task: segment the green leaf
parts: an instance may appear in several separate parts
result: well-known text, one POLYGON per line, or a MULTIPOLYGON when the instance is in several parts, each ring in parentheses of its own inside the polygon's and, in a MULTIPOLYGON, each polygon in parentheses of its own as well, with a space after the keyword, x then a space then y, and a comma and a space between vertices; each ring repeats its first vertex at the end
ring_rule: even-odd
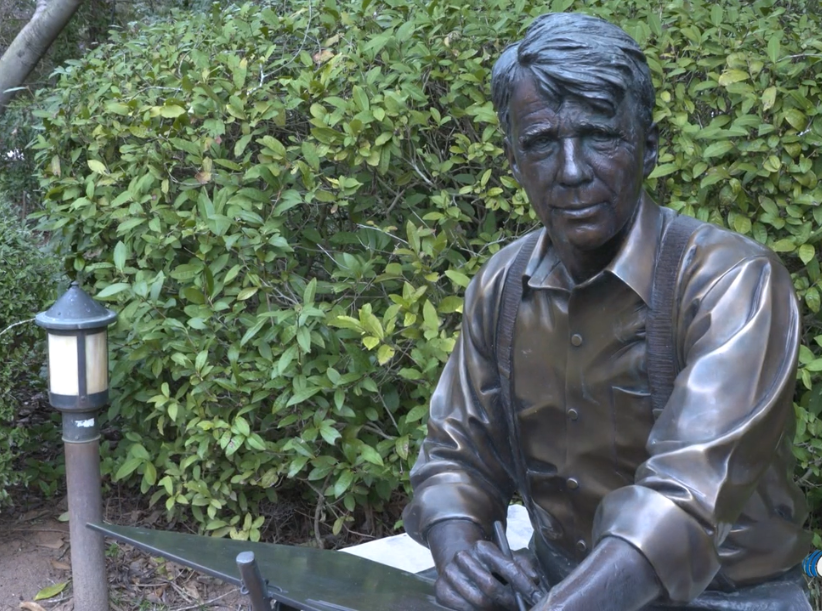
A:
POLYGON ((384 466, 382 458, 378 452, 372 447, 364 443, 360 446, 360 454, 364 461, 380 466, 384 466))
POLYGON ((160 115, 165 118, 175 118, 186 113, 185 109, 180 106, 176 105, 162 106, 160 110, 160 115))
POLYGON ((137 217, 135 218, 131 218, 125 221, 118 226, 117 231, 118 234, 123 234, 131 230, 144 223, 146 219, 142 217, 137 217))
POLYGON ((805 294, 804 298, 806 303, 811 311, 815 313, 819 313, 821 303, 820 294, 815 287, 811 287, 805 294))
POLYGON ((301 390, 293 395, 289 400, 286 406, 296 405, 305 401, 313 396, 323 389, 319 387, 310 387, 301 390))
POLYGON ((726 86, 734 83, 743 81, 749 78, 748 72, 736 69, 730 69, 723 73, 718 80, 719 86, 726 86))
POLYGON ((60 582, 42 589, 36 593, 33 600, 35 601, 47 599, 52 598, 61 593, 65 589, 69 582, 60 582))
POLYGON ((334 427, 332 422, 327 420, 322 423, 319 430, 322 437, 328 444, 333 445, 337 439, 341 438, 341 433, 334 427))
POLYGON ((680 169, 677 164, 671 163, 656 166, 652 172, 648 177, 650 179, 656 178, 660 178, 672 174, 676 172, 680 169))
POLYGON ((746 217, 741 215, 737 215, 735 219, 733 224, 735 231, 741 234, 748 234, 751 230, 752 225, 750 220, 746 217))
POLYGON ((106 167, 102 162, 96 160, 87 160, 87 165, 93 172, 104 175, 109 173, 106 167))
POLYGON ((252 327, 248 329, 241 339, 240 345, 243 346, 251 340, 260 330, 266 322, 266 318, 260 318, 252 327))
POLYGON ((208 350, 204 349, 197 354, 195 361, 195 368, 198 372, 202 370, 206 363, 208 358, 208 354, 209 354, 208 350))
POLYGON ((705 159, 722 156, 734 149, 734 143, 727 141, 718 141, 705 148, 702 155, 705 159))
POLYGON ((121 103, 113 102, 108 102, 105 106, 106 110, 115 114, 126 116, 130 114, 130 110, 129 106, 121 103))
POLYGON ((463 298, 456 296, 447 296, 438 305, 437 310, 439 313, 446 314, 457 312, 461 313, 463 309, 463 298))
POLYGON ((121 272, 123 271, 127 257, 128 250, 126 246, 122 241, 118 241, 114 249, 113 258, 116 269, 121 272))
MULTIPOLYGON (((255 450, 260 451, 266 451, 266 446, 263 440, 260 436, 255 433, 249 436, 245 441, 246 445, 255 450)), ((263 487, 268 487, 267 485, 263 487)))
POLYGON ((238 293, 237 298, 238 301, 243 301, 248 299, 255 295, 258 291, 260 287, 248 287, 243 289, 238 293))
POLYGON ((306 327, 300 327, 297 333, 297 340, 298 344, 304 353, 307 354, 311 352, 311 337, 310 330, 306 327))
POLYGON ((305 306, 309 306, 313 304, 316 293, 317 285, 317 281, 316 276, 307 284, 303 294, 303 303, 305 306))
POLYGON ((792 127, 798 131, 802 131, 807 125, 807 117, 799 110, 792 108, 785 111, 784 115, 786 120, 792 127))
POLYGON ((464 274, 460 272, 450 269, 445 271, 445 275, 460 287, 467 288, 471 280, 464 274))
POLYGON ((774 242, 771 248, 774 252, 792 252, 796 249, 796 245, 792 240, 788 239, 781 239, 775 242, 774 242))
POLYGON ((116 283, 110 285, 106 287, 96 294, 96 298, 101 299, 113 296, 130 288, 131 285, 128 283, 116 283))
POLYGON ((771 36, 767 46, 767 51, 769 59, 774 63, 777 63, 781 55, 781 50, 780 37, 771 32, 771 36))
POLYGON ((423 307, 423 327, 429 330, 434 331, 438 330, 440 323, 440 321, 437 315, 436 310, 429 300, 425 300, 423 307))
POLYGON ((242 416, 238 416, 235 420, 234 425, 236 432, 247 438, 250 434, 250 427, 248 422, 242 416))
POLYGON ((145 462, 144 459, 133 457, 125 461, 120 467, 115 474, 114 481, 119 481, 127 477, 131 474, 141 465, 145 462))
POLYGON ((389 346, 384 344, 379 349, 377 353, 378 362, 380 365, 384 365, 392 359, 395 353, 394 349, 389 346))
POLYGON ((144 463, 145 467, 143 479, 149 486, 155 485, 156 481, 157 473, 156 468, 152 462, 144 463))
POLYGON ((299 349, 297 345, 292 345, 283 352, 278 361, 277 366, 277 371, 279 375, 283 375, 291 363, 298 355, 298 351, 299 349))
POLYGON ((416 369, 412 368, 403 368, 398 372, 399 376, 405 379, 412 380, 418 380, 422 378, 422 374, 416 369))
POLYGON ((406 417, 406 422, 410 423, 419 421, 428 414, 428 405, 418 405, 410 410, 406 417))
POLYGON ((368 111, 370 107, 368 97, 364 91, 360 86, 355 85, 352 89, 352 95, 353 99, 359 110, 364 111, 368 111))
POLYGON ((776 99, 777 91, 776 87, 771 86, 771 87, 766 88, 762 95, 761 99, 763 110, 768 110, 774 106, 776 99))
POLYGON ((800 259, 803 263, 808 264, 814 258, 815 254, 815 249, 813 245, 809 244, 803 244, 798 250, 798 254, 800 259))
POLYGON ((354 480, 354 473, 349 470, 345 470, 336 481, 333 489, 335 498, 341 497, 348 489, 354 480))
POLYGON ((138 458, 144 460, 150 460, 150 455, 146 449, 143 445, 139 443, 134 443, 129 449, 129 453, 131 457, 138 458))

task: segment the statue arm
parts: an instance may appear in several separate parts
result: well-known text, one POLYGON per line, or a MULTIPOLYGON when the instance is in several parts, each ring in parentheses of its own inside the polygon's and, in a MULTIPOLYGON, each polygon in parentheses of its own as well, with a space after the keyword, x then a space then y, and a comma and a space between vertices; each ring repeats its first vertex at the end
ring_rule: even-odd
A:
POLYGON ((722 253, 703 248, 703 261, 683 273, 677 337, 684 367, 677 377, 673 393, 651 432, 647 447, 651 457, 638 468, 634 484, 609 493, 599 506, 592 535, 597 548, 611 538, 621 539, 643 555, 655 573, 666 599, 681 603, 692 600, 706 588, 720 568, 718 549, 772 461, 792 415, 792 401, 799 337, 799 313, 789 273, 770 255, 736 258, 735 263, 721 270, 722 253))
POLYGON ((493 522, 506 520, 507 506, 515 490, 507 427, 500 403, 499 379, 492 347, 502 282, 506 264, 511 258, 507 249, 497 254, 476 276, 466 292, 461 334, 445 367, 431 400, 427 434, 410 477, 415 496, 404 511, 404 526, 409 535, 422 544, 430 543, 428 532, 436 523, 462 520, 472 522, 487 541, 493 539, 493 522))
POLYGON ((548 596, 534 607, 532 611, 589 611, 594 608, 600 611, 638 611, 659 597, 663 591, 653 568, 643 554, 623 540, 613 537, 605 537, 587 558, 565 579, 551 590, 548 596))

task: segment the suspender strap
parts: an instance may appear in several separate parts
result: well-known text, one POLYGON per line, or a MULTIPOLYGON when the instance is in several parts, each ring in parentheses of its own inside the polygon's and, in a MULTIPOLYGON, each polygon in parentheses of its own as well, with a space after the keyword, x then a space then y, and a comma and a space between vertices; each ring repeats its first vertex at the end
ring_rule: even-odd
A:
POLYGON ((511 475, 528 507, 530 501, 530 495, 526 488, 523 449, 519 441, 519 432, 514 407, 512 373, 513 347, 513 338, 517 316, 523 293, 523 274, 540 234, 540 230, 536 230, 528 235, 507 274, 503 284, 500 315, 497 323, 495 343, 495 353, 500 382, 500 392, 510 444, 510 450, 514 465, 514 471, 511 475))
MULTIPOLYGON (((510 383, 511 375, 513 339, 516 320, 523 293, 522 277, 541 231, 537 230, 526 236, 522 246, 505 278, 503 287, 501 308, 496 331, 496 359, 501 379, 510 383)), ((503 391, 503 400, 508 402, 511 398, 503 391)), ((511 402, 505 408, 510 408, 511 402)), ((506 385, 505 381, 501 384, 506 385)))
POLYGON ((700 224, 696 219, 678 214, 668 225, 662 239, 653 277, 652 302, 647 324, 647 366, 653 410, 662 410, 667 403, 673 390, 675 377, 681 368, 677 356, 674 323, 674 314, 676 283, 685 249, 691 236, 700 224))

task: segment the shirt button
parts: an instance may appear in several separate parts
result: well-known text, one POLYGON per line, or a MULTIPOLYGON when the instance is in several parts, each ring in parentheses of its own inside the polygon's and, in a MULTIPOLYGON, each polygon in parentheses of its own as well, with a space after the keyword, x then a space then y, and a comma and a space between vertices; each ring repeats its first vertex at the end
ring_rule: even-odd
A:
POLYGON ((572 408, 567 411, 567 415, 570 420, 575 421, 578 419, 579 415, 578 411, 576 409, 572 408))
POLYGON ((578 488, 579 487, 579 483, 577 479, 573 478, 568 478, 566 483, 568 488, 574 490, 578 488))
POLYGON ((583 540, 578 540, 576 544, 576 549, 581 553, 585 553, 587 550, 587 545, 585 541, 583 540))
POLYGON ((576 333, 571 336, 571 344, 576 347, 578 347, 582 345, 583 341, 583 339, 581 335, 577 333, 576 333))

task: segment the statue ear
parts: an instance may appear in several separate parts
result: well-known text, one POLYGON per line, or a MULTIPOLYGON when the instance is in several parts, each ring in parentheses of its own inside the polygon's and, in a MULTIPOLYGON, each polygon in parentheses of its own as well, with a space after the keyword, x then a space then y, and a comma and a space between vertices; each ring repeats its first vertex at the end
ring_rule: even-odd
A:
POLYGON ((514 154, 511 144, 507 135, 504 139, 503 145, 504 151, 510 166, 513 176, 517 182, 521 184, 519 170, 515 155, 514 154))
POLYGON ((656 123, 652 123, 646 131, 645 144, 643 175, 646 179, 653 170, 657 163, 658 155, 659 133, 658 127, 656 123))

